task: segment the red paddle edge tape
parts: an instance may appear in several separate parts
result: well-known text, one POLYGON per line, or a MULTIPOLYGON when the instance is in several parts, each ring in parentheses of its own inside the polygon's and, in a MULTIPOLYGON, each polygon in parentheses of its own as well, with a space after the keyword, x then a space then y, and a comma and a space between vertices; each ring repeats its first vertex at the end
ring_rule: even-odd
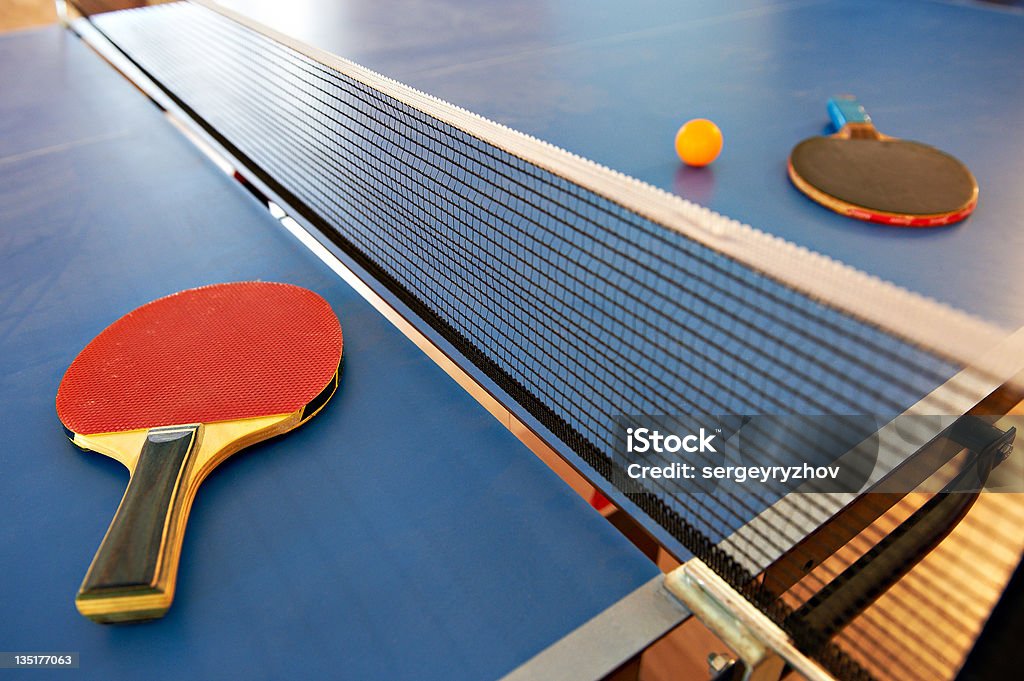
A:
POLYGON ((923 216, 901 215, 875 212, 864 209, 852 207, 839 212, 850 217, 865 221, 892 226, 915 228, 923 228, 947 226, 966 219, 975 209, 977 205, 977 199, 973 199, 966 207, 948 214, 923 216))

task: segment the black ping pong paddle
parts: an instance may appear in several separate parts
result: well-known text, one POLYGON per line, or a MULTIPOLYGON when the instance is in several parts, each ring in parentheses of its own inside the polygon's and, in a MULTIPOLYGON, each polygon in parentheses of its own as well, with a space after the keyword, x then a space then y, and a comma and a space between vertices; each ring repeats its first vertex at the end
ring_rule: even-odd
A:
POLYGON ((841 214, 862 220, 896 226, 927 227, 946 225, 963 220, 976 208, 978 196, 978 185, 971 171, 958 159, 929 145, 884 135, 877 131, 863 107, 852 96, 830 98, 828 112, 837 132, 829 136, 816 136, 800 142, 791 152, 788 164, 789 176, 796 187, 815 201, 841 214))

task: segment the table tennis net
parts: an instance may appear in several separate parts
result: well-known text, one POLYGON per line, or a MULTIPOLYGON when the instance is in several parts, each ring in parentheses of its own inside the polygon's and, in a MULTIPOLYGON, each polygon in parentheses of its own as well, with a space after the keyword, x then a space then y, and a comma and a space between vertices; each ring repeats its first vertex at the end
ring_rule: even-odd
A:
MULTIPOLYGON (((315 228, 461 354, 464 361, 503 392, 512 410, 548 433, 555 449, 578 458, 586 474, 607 491, 622 472, 615 459, 623 414, 901 414, 962 368, 955 359, 903 338, 655 219, 530 157, 529 150, 589 169, 585 162, 338 60, 326 63, 208 8, 184 2, 92 16, 93 25, 298 217, 315 228), (503 146, 474 133, 480 125, 511 141, 503 146)), ((778 498, 778 490, 694 496, 660 483, 627 494, 680 555, 698 555, 799 639, 801 632, 782 599, 757 585, 753 574, 766 558, 788 549, 781 538, 767 534, 753 544, 723 543, 778 498)), ((827 669, 849 678, 868 676, 849 653, 833 645, 816 653, 827 669)), ((667 196, 688 220, 703 219, 742 238, 747 230, 667 196)), ((780 247, 805 280, 839 271, 780 247)), ((631 188, 640 184, 593 167, 597 174, 631 188)), ((831 432, 840 445, 855 442, 858 432, 831 432)))

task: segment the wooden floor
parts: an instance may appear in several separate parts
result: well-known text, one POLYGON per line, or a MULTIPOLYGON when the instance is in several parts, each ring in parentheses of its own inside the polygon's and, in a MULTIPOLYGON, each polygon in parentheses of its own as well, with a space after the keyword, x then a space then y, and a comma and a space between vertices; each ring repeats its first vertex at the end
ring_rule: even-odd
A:
MULTIPOLYGON (((943 541, 903 578, 839 635, 837 641, 878 679, 899 681, 953 678, 961 667, 1024 553, 1024 493, 983 492, 968 514, 943 541), (898 625, 908 621, 921 623, 912 631, 898 625)), ((1012 416, 996 424, 1004 430, 1012 426, 1020 427, 1024 406, 1022 402, 1011 411, 1012 416)), ((877 529, 887 532, 883 518, 877 529)))
POLYGON ((4 32, 55 23, 57 19, 54 0, 1 0, 0 5, 0 32, 4 32))

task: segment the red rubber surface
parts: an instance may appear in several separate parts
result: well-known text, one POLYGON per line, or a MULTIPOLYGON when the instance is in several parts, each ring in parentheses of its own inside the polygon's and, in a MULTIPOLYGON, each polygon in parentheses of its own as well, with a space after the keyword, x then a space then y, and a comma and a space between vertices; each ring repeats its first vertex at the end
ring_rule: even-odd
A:
POLYGON ((114 322, 82 350, 63 377, 56 399, 58 417, 69 430, 84 435, 192 423, 205 423, 296 412, 313 399, 332 380, 340 362, 343 344, 340 323, 326 300, 307 289, 280 283, 243 282, 209 286, 180 292, 144 305, 114 322))

